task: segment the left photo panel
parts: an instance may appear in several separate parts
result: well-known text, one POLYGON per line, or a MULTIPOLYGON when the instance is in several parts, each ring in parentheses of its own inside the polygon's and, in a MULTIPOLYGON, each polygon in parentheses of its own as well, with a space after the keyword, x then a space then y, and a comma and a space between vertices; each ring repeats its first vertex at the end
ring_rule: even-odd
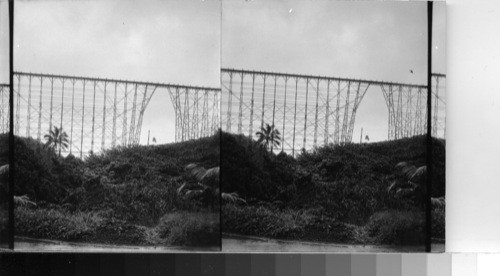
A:
POLYGON ((15 179, 15 251, 220 251, 219 159, 220 35, 220 1, 165 1, 38 1, 16 2, 15 12, 14 59, 13 85, 14 89, 15 179))
POLYGON ((0 250, 12 247, 11 230, 11 225, 9 217, 10 204, 9 169, 9 142, 10 120, 10 107, 9 103, 10 97, 10 51, 9 47, 10 43, 9 28, 9 5, 8 1, 0 0, 0 250))

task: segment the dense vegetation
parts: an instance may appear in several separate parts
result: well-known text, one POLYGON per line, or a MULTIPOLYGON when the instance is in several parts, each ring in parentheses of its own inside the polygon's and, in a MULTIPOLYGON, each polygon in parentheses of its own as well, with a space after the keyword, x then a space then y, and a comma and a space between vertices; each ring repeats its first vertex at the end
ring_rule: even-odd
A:
MULTIPOLYGON (((222 208, 222 226, 223 232, 276 238, 351 243, 398 244, 423 244, 425 221, 422 198, 396 196, 388 192, 388 188, 394 181, 408 181, 394 169, 397 163, 404 161, 415 166, 425 165, 425 137, 421 136, 393 141, 365 144, 330 145, 317 148, 310 152, 303 151, 295 158, 285 153, 273 154, 248 137, 223 133, 221 137, 221 190, 227 193, 237 192, 247 203, 225 203, 222 208)), ((433 197, 440 197, 445 195, 445 148, 443 140, 434 140, 434 154, 433 197)), ((444 208, 434 210, 434 238, 444 238, 444 208)))
POLYGON ((16 234, 30 237, 92 242, 123 244, 199 246, 219 246, 219 203, 211 204, 195 198, 187 200, 177 193, 177 189, 183 184, 198 181, 185 171, 185 166, 192 163, 207 167, 219 166, 219 151, 220 135, 210 137, 186 142, 154 146, 116 147, 99 154, 92 154, 82 160, 70 155, 61 158, 57 151, 34 140, 16 137, 15 150, 16 156, 15 195, 27 195, 37 205, 16 206, 15 213, 16 234))
MULTIPOLYGON (((8 175, 0 176, 0 245, 4 246, 7 244, 8 236, 8 222, 9 224, 8 215, 9 206, 8 203, 9 198, 8 194, 9 192, 7 178, 8 180, 8 175)), ((6 133, 4 134, 0 134, 0 167, 9 164, 9 157, 8 134, 6 133)))

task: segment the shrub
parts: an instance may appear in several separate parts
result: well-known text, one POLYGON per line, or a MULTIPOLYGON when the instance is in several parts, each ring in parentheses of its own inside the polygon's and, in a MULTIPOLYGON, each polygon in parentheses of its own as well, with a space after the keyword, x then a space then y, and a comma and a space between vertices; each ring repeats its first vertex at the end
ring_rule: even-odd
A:
POLYGON ((313 209, 299 210, 287 209, 281 210, 270 207, 260 206, 239 206, 232 204, 225 204, 222 209, 222 227, 223 231, 237 234, 259 236, 264 236, 272 238, 295 239, 330 242, 349 242, 352 235, 351 230, 342 223, 336 221, 335 219, 325 216, 323 209, 313 209))
POLYGON ((73 205, 75 209, 86 211, 105 210, 113 210, 113 216, 118 219, 125 220, 131 223, 147 226, 151 226, 156 225, 158 221, 165 213, 177 210, 195 211, 204 208, 199 206, 195 201, 184 200, 177 194, 176 190, 182 183, 182 178, 175 178, 166 180, 162 182, 158 181, 133 181, 122 184, 107 184, 98 182, 93 184, 88 184, 89 187, 77 189, 65 200, 73 205))
POLYGON ((32 209, 24 207, 17 207, 15 210, 15 224, 16 234, 39 238, 55 239, 59 239, 71 241, 81 241, 93 235, 97 226, 102 222, 101 218, 95 213, 86 213, 80 212, 72 214, 61 210, 53 209, 32 209))
POLYGON ((145 233, 145 228, 128 223, 128 222, 111 217, 105 219, 96 227, 94 235, 89 239, 93 242, 111 243, 126 244, 146 244, 145 233))
POLYGON ((425 224, 424 215, 422 212, 410 211, 403 211, 389 210, 376 213, 370 217, 369 221, 366 227, 368 235, 375 243, 383 244, 402 245, 423 245, 424 241, 424 230, 425 224))
POLYGON ((265 149, 250 138, 243 135, 235 135, 227 133, 221 133, 221 149, 222 153, 221 164, 221 169, 224 173, 220 175, 221 190, 227 193, 236 192, 242 197, 246 199, 253 198, 268 201, 283 200, 290 201, 292 194, 288 192, 293 190, 297 178, 295 171, 296 163, 294 158, 283 152, 276 155, 265 150, 265 149))
POLYGON ((218 246, 220 243, 220 231, 219 214, 213 213, 174 212, 174 213, 167 214, 161 218, 156 228, 158 235, 166 244, 190 246, 218 246))
POLYGON ((51 173, 55 165, 53 161, 57 157, 52 151, 47 149, 40 143, 30 138, 24 139, 15 137, 15 150, 16 156, 14 164, 15 168, 15 194, 26 194, 36 201, 41 200, 55 202, 64 196, 64 189, 55 182, 55 176, 51 173))
POLYGON ((31 237, 72 241, 78 241, 129 244, 145 244, 144 229, 120 220, 109 217, 104 212, 68 212, 61 208, 60 209, 48 208, 32 209, 24 207, 19 207, 15 209, 15 225, 17 234, 31 237))

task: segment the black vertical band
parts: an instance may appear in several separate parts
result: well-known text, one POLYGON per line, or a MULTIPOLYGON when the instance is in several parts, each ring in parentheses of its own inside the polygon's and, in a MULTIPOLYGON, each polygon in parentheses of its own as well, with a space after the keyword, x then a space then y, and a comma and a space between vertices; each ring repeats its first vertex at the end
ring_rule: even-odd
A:
POLYGON ((432 34, 433 6, 433 1, 427 1, 428 23, 428 46, 427 77, 427 133, 426 158, 427 176, 426 191, 425 214, 426 221, 425 236, 426 237, 425 244, 425 252, 431 252, 432 223, 431 201, 432 177, 433 173, 432 166, 432 124, 431 126, 432 120, 432 81, 432 34))
POLYGON ((15 149, 14 140, 14 82, 13 73, 14 69, 13 64, 13 57, 14 23, 14 0, 9 0, 9 71, 9 111, 10 122, 9 141, 9 238, 9 248, 14 250, 14 177, 15 173, 14 158, 14 147, 15 149))

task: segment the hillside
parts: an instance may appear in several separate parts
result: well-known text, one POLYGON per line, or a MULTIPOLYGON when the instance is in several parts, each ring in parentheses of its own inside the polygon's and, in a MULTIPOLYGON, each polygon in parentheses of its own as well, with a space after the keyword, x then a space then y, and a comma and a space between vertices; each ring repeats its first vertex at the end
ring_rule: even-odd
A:
MULTIPOLYGON (((400 222, 423 232, 424 221, 422 203, 412 198, 396 197, 388 193, 387 188, 395 181, 404 181, 394 166, 400 162, 406 162, 417 167, 425 165, 425 135, 393 141, 363 144, 330 145, 317 148, 310 152, 302 152, 295 158, 284 153, 272 154, 264 150, 247 137, 223 133, 221 137, 221 186, 223 192, 236 192, 247 201, 249 205, 239 205, 231 204, 223 206, 223 231, 251 235, 268 235, 269 231, 264 231, 259 228, 272 229, 272 237, 355 242, 356 231, 368 231, 371 224, 386 223, 394 217, 408 217, 410 221, 400 222), (324 235, 319 233, 328 232, 327 226, 338 227, 343 234, 324 235), (283 225, 275 227, 273 221, 279 222, 278 217, 301 218, 291 222, 283 221, 283 225), (258 226, 252 228, 244 221, 259 221, 258 226), (259 224, 269 218, 269 225, 259 224), (265 214, 276 216, 272 218, 265 214)), ((445 141, 435 139, 434 144, 434 156, 433 197, 445 196, 445 141)), ((420 242, 423 237, 417 237, 414 242, 420 242)), ((384 241, 388 243, 397 243, 401 241, 384 241)), ((375 237, 373 242, 383 242, 375 237)), ((435 236, 444 236, 444 231, 435 236)))
POLYGON ((151 146, 119 147, 95 155, 91 155, 81 160, 73 156, 59 157, 52 151, 35 140, 16 137, 16 176, 15 191, 16 195, 27 195, 36 205, 16 206, 16 233, 24 236, 79 241, 125 244, 149 244, 199 246, 217 246, 219 233, 218 208, 213 208, 200 200, 186 200, 177 194, 177 190, 182 184, 197 182, 184 169, 187 164, 196 163, 206 167, 219 166, 219 134, 211 137, 185 142, 151 146))

